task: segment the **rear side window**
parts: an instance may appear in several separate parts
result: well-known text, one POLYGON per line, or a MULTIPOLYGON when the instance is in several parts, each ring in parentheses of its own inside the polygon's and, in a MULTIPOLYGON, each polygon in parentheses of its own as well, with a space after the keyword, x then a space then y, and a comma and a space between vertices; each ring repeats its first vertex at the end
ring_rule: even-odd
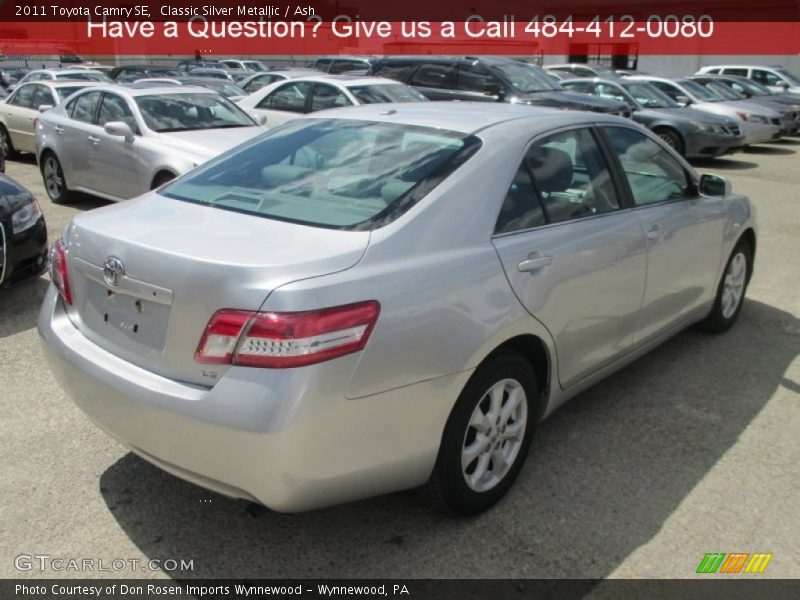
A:
POLYGON ((374 75, 404 82, 417 63, 410 61, 388 61, 386 62, 379 63, 375 70, 374 75))
POLYGON ((617 127, 603 127, 619 160, 628 181, 636 206, 642 206, 687 198, 690 182, 687 173, 677 160, 662 147, 644 134, 627 128, 617 127))
POLYGON ((265 97, 261 101, 255 108, 278 110, 299 113, 306 113, 306 101, 312 85, 310 82, 294 82, 282 86, 265 97))
POLYGON ((780 85, 783 81, 782 79, 772 72, 760 69, 753 69, 752 74, 752 79, 761 84, 767 86, 775 86, 780 85))
POLYGON ((37 86, 31 85, 24 85, 19 88, 7 102, 8 104, 26 108, 32 108, 34 92, 37 86))
POLYGON ((481 142, 477 137, 451 131, 398 124, 331 119, 301 119, 281 126, 234 152, 215 159, 166 188, 163 192, 167 197, 269 218, 329 228, 363 230, 374 229, 394 220, 426 195, 475 153, 481 142))
POLYGON ((530 173, 524 161, 517 171, 504 200, 495 228, 495 234, 508 233, 544 225, 546 221, 540 199, 535 190, 530 173))
MULTIPOLYGON (((747 77, 748 73, 748 68, 726 68, 721 70, 724 74, 729 75, 733 75, 747 77)), ((719 73, 721 69, 716 69, 709 72, 713 73, 719 73)))
POLYGON ((548 222, 555 223, 588 217, 613 211, 619 208, 620 204, 607 166, 597 143, 589 129, 574 129, 549 136, 533 144, 523 160, 533 176, 534 183, 542 201, 548 222))
POLYGON ((455 70, 452 65, 444 64, 424 64, 417 70, 412 79, 411 84, 424 87, 443 89, 453 89, 455 81, 455 70))

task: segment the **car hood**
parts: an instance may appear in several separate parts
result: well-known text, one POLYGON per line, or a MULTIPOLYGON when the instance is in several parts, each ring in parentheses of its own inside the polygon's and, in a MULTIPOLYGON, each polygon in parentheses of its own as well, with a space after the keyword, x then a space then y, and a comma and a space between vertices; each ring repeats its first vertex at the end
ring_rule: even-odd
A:
POLYGON ((737 125, 734 119, 719 115, 715 115, 710 113, 705 113, 682 107, 677 108, 648 108, 640 111, 642 114, 655 117, 660 117, 672 119, 680 119, 690 121, 708 123, 708 124, 725 126, 726 125, 737 125))
POLYGON ((728 100, 717 103, 723 105, 724 105, 737 111, 744 111, 772 118, 780 116, 782 114, 789 112, 788 108, 785 110, 775 110, 767 106, 746 100, 728 100))
POLYGON ((202 159, 208 159, 218 155, 264 132, 262 127, 254 126, 227 128, 194 130, 162 133, 158 134, 160 141, 166 146, 192 154, 202 159))

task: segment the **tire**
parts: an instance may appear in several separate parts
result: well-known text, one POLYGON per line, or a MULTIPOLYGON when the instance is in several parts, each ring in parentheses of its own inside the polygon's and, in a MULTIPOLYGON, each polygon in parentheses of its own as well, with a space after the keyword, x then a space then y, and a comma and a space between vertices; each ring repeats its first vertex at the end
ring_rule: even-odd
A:
POLYGON ((61 165, 54 153, 48 151, 42 155, 41 170, 45 189, 51 201, 55 204, 67 204, 73 202, 76 195, 68 189, 61 165))
POLYGON ((735 246, 726 264, 717 292, 713 306, 709 314, 700 324, 701 328, 712 333, 721 333, 727 331, 737 319, 743 305, 747 286, 751 277, 753 255, 752 248, 747 240, 742 239, 735 246))
POLYGON ((665 128, 655 129, 656 135, 679 154, 683 157, 685 154, 685 145, 679 133, 673 129, 665 128))
POLYGON ((432 505, 443 512, 463 516, 470 516, 486 511, 503 497, 514 483, 526 459, 539 413, 538 408, 539 389, 532 366, 516 352, 506 351, 491 358, 475 372, 459 396, 446 425, 436 463, 432 474, 422 491, 432 505), (508 416, 502 417, 503 409, 509 410, 508 416))
POLYGON ((12 140, 9 133, 4 125, 0 125, 0 153, 4 159, 10 159, 16 157, 18 153, 14 148, 12 140))
POLYGON ((154 179, 151 186, 151 190, 155 190, 166 183, 176 178, 174 174, 166 172, 162 172, 157 175, 154 179))

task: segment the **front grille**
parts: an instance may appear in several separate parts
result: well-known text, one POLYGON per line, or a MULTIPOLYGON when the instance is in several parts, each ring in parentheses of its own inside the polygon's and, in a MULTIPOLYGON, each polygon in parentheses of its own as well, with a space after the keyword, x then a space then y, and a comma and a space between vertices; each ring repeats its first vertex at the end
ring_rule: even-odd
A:
POLYGON ((725 127, 726 132, 731 135, 736 136, 742 135, 741 134, 740 128, 736 125, 730 125, 725 127))
POLYGON ((774 119, 771 119, 772 124, 776 125, 780 125, 781 123, 781 119, 777 118, 772 118, 774 119))

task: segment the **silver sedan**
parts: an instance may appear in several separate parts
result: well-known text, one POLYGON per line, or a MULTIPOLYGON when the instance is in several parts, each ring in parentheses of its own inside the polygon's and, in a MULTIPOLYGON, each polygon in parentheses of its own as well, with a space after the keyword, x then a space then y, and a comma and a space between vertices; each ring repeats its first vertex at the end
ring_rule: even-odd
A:
POLYGON ((436 506, 463 516, 486 510, 506 493, 522 468, 537 424, 567 400, 691 324, 722 333, 737 320, 752 271, 757 238, 753 209, 722 177, 699 175, 658 137, 624 118, 508 104, 415 103, 330 110, 292 121, 213 160, 168 185, 133 201, 77 215, 51 252, 51 285, 40 312, 39 329, 52 369, 71 398, 95 423, 138 455, 177 476, 229 496, 254 500, 278 511, 300 511, 423 485, 436 506))
POLYGON ((230 148, 264 131, 255 120, 226 98, 205 88, 190 86, 159 86, 130 84, 93 87, 73 96, 53 109, 39 115, 35 134, 36 152, 48 196, 54 203, 66 203, 75 198, 75 192, 85 192, 114 201, 128 199, 155 188, 230 148))

